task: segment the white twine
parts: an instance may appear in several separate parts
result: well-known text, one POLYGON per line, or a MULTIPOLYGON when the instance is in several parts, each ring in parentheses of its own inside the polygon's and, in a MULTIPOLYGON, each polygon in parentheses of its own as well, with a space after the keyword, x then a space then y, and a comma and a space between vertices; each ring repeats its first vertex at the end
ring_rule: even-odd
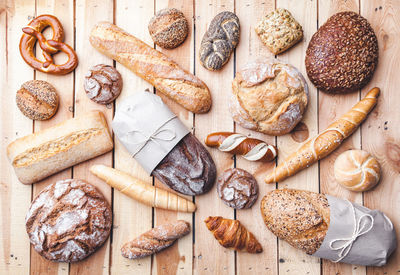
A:
POLYGON ((330 249, 335 251, 339 250, 339 258, 332 262, 339 262, 348 255, 353 245, 357 238, 369 232, 373 228, 374 220, 373 216, 369 214, 365 214, 360 217, 358 222, 356 216, 355 209, 352 203, 347 200, 346 201, 350 204, 353 215, 354 220, 354 224, 355 224, 352 236, 347 238, 341 238, 332 240, 329 244, 330 249), (337 247, 333 247, 336 242, 343 242, 343 244, 337 247), (368 226, 368 219, 370 220, 370 224, 368 226))
POLYGON ((176 136, 175 130, 171 129, 162 129, 161 131, 161 128, 175 118, 177 116, 173 116, 165 122, 151 134, 149 135, 140 130, 136 130, 128 131, 126 135, 137 132, 143 136, 143 139, 133 143, 132 144, 136 145, 140 145, 139 146, 136 151, 132 154, 132 157, 135 157, 145 146, 150 140, 162 148, 160 144, 157 140, 165 141, 169 141, 173 140, 176 136), (160 136, 161 133, 169 133, 170 135, 171 136, 164 137, 160 136))

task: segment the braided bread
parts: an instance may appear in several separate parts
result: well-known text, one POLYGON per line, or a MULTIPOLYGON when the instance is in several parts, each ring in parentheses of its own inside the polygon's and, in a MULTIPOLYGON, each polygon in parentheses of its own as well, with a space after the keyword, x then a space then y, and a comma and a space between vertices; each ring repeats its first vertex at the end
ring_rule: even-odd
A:
POLYGON ((280 182, 287 178, 308 167, 319 160, 325 157, 338 148, 343 141, 353 133, 372 110, 376 103, 380 92, 380 88, 374 88, 368 92, 368 94, 349 111, 336 121, 332 123, 329 127, 318 135, 314 137, 300 147, 297 151, 292 154, 284 161, 276 167, 274 169, 265 179, 266 183, 280 182))
POLYGON ((121 249, 122 256, 130 259, 134 259, 141 258, 157 253, 166 248, 174 244, 177 239, 182 237, 186 235, 190 232, 190 226, 188 222, 181 220, 179 220, 173 223, 169 223, 160 225, 144 233, 133 240, 124 244, 121 249))
POLYGON ((238 18, 233 12, 225 11, 216 15, 211 22, 209 27, 202 39, 199 55, 200 55, 200 60, 203 66, 207 69, 213 71, 221 69, 228 61, 233 51, 236 47, 239 41, 239 35, 240 27, 238 18))
POLYGON ((205 221, 207 228, 213 233, 215 237, 221 245, 227 248, 232 248, 238 251, 246 250, 249 253, 261 253, 263 250, 260 244, 251 232, 250 232, 237 220, 226 219, 220 216, 216 217, 209 216, 205 221))
POLYGON ((250 138, 242 134, 235 133, 229 132, 216 132, 208 135, 205 140, 205 145, 212 147, 218 147, 219 151, 228 152, 234 154, 243 155, 244 158, 250 161, 260 161, 267 162, 271 161, 276 158, 277 152, 277 148, 274 146, 266 143, 261 140, 253 138, 250 138))

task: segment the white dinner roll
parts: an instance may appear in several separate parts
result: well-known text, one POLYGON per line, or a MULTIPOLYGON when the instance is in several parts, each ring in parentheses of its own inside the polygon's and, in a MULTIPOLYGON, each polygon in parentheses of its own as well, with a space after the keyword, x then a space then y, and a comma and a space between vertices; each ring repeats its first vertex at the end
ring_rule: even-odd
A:
POLYGON ((349 190, 356 191, 360 192, 368 190, 374 187, 379 181, 381 173, 381 169, 378 160, 369 153, 365 151, 361 150, 348 150, 339 155, 336 160, 334 166, 334 172, 336 181, 349 190))

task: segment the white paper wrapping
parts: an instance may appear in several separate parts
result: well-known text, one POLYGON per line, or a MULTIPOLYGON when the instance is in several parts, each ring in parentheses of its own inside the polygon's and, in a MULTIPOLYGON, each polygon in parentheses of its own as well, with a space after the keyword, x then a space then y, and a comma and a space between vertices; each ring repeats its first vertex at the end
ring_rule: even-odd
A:
POLYGON ((139 92, 134 95, 127 98, 122 102, 116 113, 112 123, 112 127, 117 137, 124 146, 146 171, 150 174, 161 161, 189 131, 162 101, 160 97, 149 92, 139 92))
POLYGON ((322 258, 356 265, 373 266, 380 266, 385 265, 388 258, 396 248, 397 244, 395 230, 391 221, 382 212, 375 210, 371 210, 365 207, 341 199, 326 195, 330 206, 330 224, 327 233, 321 246, 313 255, 322 258))

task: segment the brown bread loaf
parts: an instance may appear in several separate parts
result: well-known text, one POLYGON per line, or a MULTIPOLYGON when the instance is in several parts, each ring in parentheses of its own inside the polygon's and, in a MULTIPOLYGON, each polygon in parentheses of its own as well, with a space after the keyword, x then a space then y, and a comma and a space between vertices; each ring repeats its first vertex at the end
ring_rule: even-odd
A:
POLYGON ((142 258, 153 254, 159 252, 164 249, 174 244, 177 239, 182 237, 186 235, 190 232, 190 225, 187 221, 179 220, 173 223, 169 223, 160 225, 144 233, 133 240, 124 244, 121 249, 122 256, 127 258, 132 259, 142 258))
POLYGON ((307 191, 288 189, 281 189, 269 192, 261 201, 261 213, 265 223, 269 230, 279 238, 284 240, 294 247, 302 250, 311 255, 315 253, 321 245, 327 232, 330 221, 330 213, 328 201, 325 195, 307 191))
POLYGON ((100 22, 93 28, 89 39, 92 46, 100 52, 109 57, 117 61, 154 86, 158 90, 188 110, 194 113, 206 113, 211 107, 211 96, 208 87, 197 77, 179 67, 180 66, 162 53, 154 49, 132 35, 126 32, 120 28, 108 22, 100 22))

